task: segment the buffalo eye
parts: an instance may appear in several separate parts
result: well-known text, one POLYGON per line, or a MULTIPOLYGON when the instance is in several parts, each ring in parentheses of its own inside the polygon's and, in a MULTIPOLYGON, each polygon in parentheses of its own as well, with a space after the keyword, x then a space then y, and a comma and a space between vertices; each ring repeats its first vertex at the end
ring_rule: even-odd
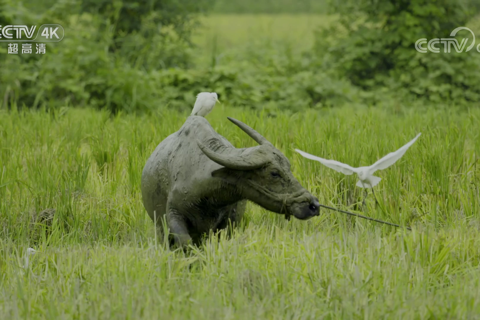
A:
POLYGON ((274 171, 273 171, 270 173, 272 177, 277 178, 281 177, 280 176, 280 174, 278 172, 274 171))

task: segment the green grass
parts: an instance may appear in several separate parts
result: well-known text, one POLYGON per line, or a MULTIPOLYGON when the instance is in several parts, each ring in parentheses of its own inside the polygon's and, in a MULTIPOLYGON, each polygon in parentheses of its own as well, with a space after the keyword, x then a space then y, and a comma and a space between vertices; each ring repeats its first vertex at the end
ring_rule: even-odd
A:
POLYGON ((213 12, 220 13, 250 14, 255 13, 266 13, 275 14, 286 13, 290 14, 309 13, 325 13, 328 8, 328 2, 321 0, 216 0, 213 8, 213 12))
POLYGON ((249 54, 278 54, 279 47, 292 53, 297 54, 308 49, 313 45, 315 38, 315 31, 322 27, 326 27, 336 20, 334 16, 315 14, 299 14, 295 15, 283 14, 270 15, 266 14, 214 14, 203 17, 200 21, 202 25, 194 35, 193 41, 198 46, 193 55, 197 58, 196 65, 208 64, 213 57, 220 61, 234 55, 236 59, 245 61, 249 54))
POLYGON ((240 119, 258 130, 291 160, 293 173, 323 203, 353 210, 362 198, 362 191, 355 187, 355 177, 348 177, 299 156, 293 148, 356 165, 366 165, 401 146, 422 131, 422 136, 396 165, 378 173, 382 180, 376 189, 381 207, 369 195, 365 215, 412 226, 413 232, 381 225, 323 210, 320 217, 307 221, 287 220, 249 203, 245 221, 230 239, 211 237, 205 244, 186 253, 167 250, 155 236, 153 225, 142 206, 139 186, 142 167, 158 143, 181 126, 187 115, 165 110, 149 116, 117 115, 86 109, 62 109, 54 112, 0 111, 0 319, 61 319, 251 319, 255 318, 276 319, 449 319, 476 318, 480 313, 479 190, 480 167, 478 163, 480 110, 405 109, 397 106, 381 109, 341 108, 295 114, 278 114, 276 118, 219 104, 208 119, 217 131, 238 147, 255 146, 254 142, 226 119, 227 115, 240 119), (26 272, 22 270, 24 252, 29 246, 37 249, 26 272), (57 209, 51 225, 42 221, 39 212, 48 208, 57 209))
POLYGON ((246 45, 253 42, 264 44, 265 41, 275 41, 288 42, 297 47, 305 49, 314 42, 314 31, 321 26, 326 26, 334 20, 333 16, 314 14, 300 14, 296 15, 282 14, 271 15, 265 14, 246 14, 242 15, 234 14, 213 14, 202 18, 200 22, 202 26, 195 38, 196 44, 207 48, 211 39, 217 37, 218 45, 220 49, 237 48, 242 45, 246 45))

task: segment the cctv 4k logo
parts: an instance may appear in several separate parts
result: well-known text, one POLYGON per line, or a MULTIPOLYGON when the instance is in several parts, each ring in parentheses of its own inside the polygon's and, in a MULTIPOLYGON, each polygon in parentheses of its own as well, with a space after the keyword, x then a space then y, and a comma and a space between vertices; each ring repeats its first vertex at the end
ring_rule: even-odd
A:
POLYGON ((10 25, 0 26, 0 42, 58 42, 62 40, 64 36, 64 30, 62 26, 58 24, 43 24, 37 31, 37 26, 17 25, 10 25))

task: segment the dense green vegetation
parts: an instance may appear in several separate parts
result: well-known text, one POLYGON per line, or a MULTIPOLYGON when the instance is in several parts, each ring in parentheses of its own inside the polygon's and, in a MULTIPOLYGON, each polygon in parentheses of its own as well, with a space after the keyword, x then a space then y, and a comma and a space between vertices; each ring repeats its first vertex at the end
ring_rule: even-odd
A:
POLYGON ((207 117, 214 127, 237 147, 254 146, 254 142, 226 119, 227 115, 241 119, 262 133, 291 160, 293 173, 322 203, 354 210, 362 200, 363 191, 355 187, 356 177, 348 177, 303 158, 292 150, 296 148, 354 165, 369 164, 422 132, 420 139, 395 166, 378 173, 382 180, 376 189, 379 205, 369 195, 365 213, 374 217, 412 226, 413 232, 381 225, 322 210, 320 217, 307 221, 287 220, 249 203, 245 222, 230 239, 211 237, 205 244, 186 253, 168 251, 155 236, 155 230, 142 205, 139 187, 141 171, 147 158, 158 143, 181 126, 187 114, 161 110, 149 116, 117 115, 112 117, 108 112, 68 108, 53 112, 0 112, 1 163, 0 176, 0 312, 4 318, 148 318, 167 317, 176 319, 319 318, 384 318, 472 318, 480 312, 480 303, 478 266, 480 257, 478 181, 480 177, 478 162, 480 112, 426 108, 419 112, 394 106, 384 109, 340 108, 289 115, 282 113, 275 117, 220 105, 207 117), (23 271, 24 253, 29 246, 40 251, 31 257, 29 270, 23 271))
POLYGON ((477 0, 347 1, 336 7, 336 1, 295 0, 261 1, 134 0, 95 1, 91 0, 33 1, 0 0, 0 24, 61 23, 67 31, 64 41, 48 44, 46 55, 6 55, 7 45, 0 45, 0 289, 0 319, 45 319, 68 318, 92 319, 157 318, 188 319, 453 319, 476 318, 480 314, 479 161, 478 57, 480 53, 426 55, 416 54, 413 44, 417 38, 447 37, 453 26, 466 25, 480 35, 477 0), (158 236, 142 205, 140 190, 141 169, 157 144, 183 124, 199 91, 218 91, 221 101, 207 118, 215 129, 239 148, 256 144, 226 119, 227 115, 241 120, 258 130, 290 159, 294 176, 323 203, 413 228, 410 232, 323 210, 320 216, 309 221, 289 220, 249 203, 244 221, 231 238, 210 236, 201 246, 172 252, 158 236), (422 135, 397 164, 377 174, 382 180, 375 190, 379 203, 370 194, 362 210, 363 190, 355 187, 356 180, 301 157, 293 148, 358 166, 367 165, 404 144, 421 131, 422 135), (38 251, 25 267, 25 252, 30 246, 38 251))
POLYGON ((470 105, 478 102, 480 91, 477 69, 480 64, 480 55, 475 49, 467 53, 423 54, 415 51, 414 44, 418 38, 447 37, 455 26, 467 25, 475 31, 479 30, 474 1, 443 0, 436 4, 421 0, 401 2, 348 1, 314 16, 313 3, 326 7, 326 2, 303 1, 298 4, 296 14, 288 16, 258 15, 263 12, 277 13, 279 7, 289 10, 293 1, 279 2, 275 5, 267 1, 253 1, 248 12, 239 7, 251 2, 229 2, 232 10, 255 13, 239 15, 203 15, 209 12, 228 12, 226 2, 209 0, 128 1, 118 0, 112 2, 72 0, 48 4, 41 10, 36 2, 29 1, 25 4, 10 0, 0 0, 0 15, 5 20, 31 24, 61 23, 68 32, 63 42, 49 44, 47 55, 6 55, 6 47, 0 47, 0 54, 5 55, 0 73, 0 94, 2 106, 14 102, 20 107, 34 107, 91 106, 115 111, 142 112, 166 106, 185 111, 192 103, 196 92, 203 90, 216 91, 234 106, 244 106, 257 109, 300 111, 309 108, 317 109, 348 104, 374 105, 386 100, 407 103, 415 101, 441 103, 445 105, 470 105))
MULTIPOLYGON (((404 1, 383 1, 361 0, 359 1, 335 1, 340 24, 347 31, 347 35, 339 40, 327 42, 330 46, 330 57, 326 58, 334 68, 349 79, 354 85, 371 91, 380 88, 399 93, 400 96, 410 95, 418 99, 436 102, 447 101, 456 103, 477 102, 480 98, 480 79, 477 71, 480 66, 480 54, 474 47, 473 51, 457 53, 452 47, 451 52, 446 52, 442 49, 439 53, 420 53, 414 50, 414 42, 418 39, 446 38, 457 27, 466 26, 469 20, 477 11, 471 1, 442 0, 436 1, 426 0, 404 1)), ((468 37, 472 40, 468 31, 464 31, 458 38, 468 37)), ((329 33, 339 33, 336 25, 330 28, 329 33)), ((326 42, 321 42, 319 48, 326 48, 326 42)))

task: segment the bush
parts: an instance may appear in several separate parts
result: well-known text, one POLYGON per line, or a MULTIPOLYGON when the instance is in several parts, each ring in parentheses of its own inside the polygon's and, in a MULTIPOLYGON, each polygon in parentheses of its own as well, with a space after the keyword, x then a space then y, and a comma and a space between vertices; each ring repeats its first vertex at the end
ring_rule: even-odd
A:
POLYGON ((467 4, 453 0, 391 0, 385 1, 362 0, 345 2, 332 2, 336 12, 340 14, 340 28, 319 33, 316 51, 326 51, 325 37, 340 33, 342 28, 346 36, 330 44, 329 63, 356 86, 365 90, 387 89, 402 96, 406 94, 436 102, 441 101, 468 102, 480 100, 480 76, 477 71, 480 66, 480 54, 475 50, 459 53, 420 53, 415 50, 415 40, 422 38, 446 38, 456 27, 465 26, 471 16, 467 4))
MULTIPOLYGON (((152 70, 167 69, 174 67, 186 68, 191 65, 191 51, 190 34, 196 23, 195 14, 201 12, 209 0, 187 0, 125 1, 121 0, 109 1, 72 0, 60 1, 39 15, 38 10, 28 9, 20 3, 7 0, 0 0, 0 17, 11 17, 10 22, 31 24, 60 23, 67 30, 67 34, 62 42, 47 44, 47 55, 5 55, 6 60, 0 71, 0 93, 4 104, 8 102, 31 107, 36 107, 45 104, 51 107, 71 103, 77 105, 89 104, 99 107, 106 107, 114 111, 122 109, 129 111, 142 110, 159 100, 150 96, 155 83, 151 82, 152 70)), ((0 53, 6 53, 6 48, 0 48, 0 53)))
MULTIPOLYGON (((346 81, 311 65, 317 61, 307 56, 292 56, 290 47, 279 44, 251 48, 224 54, 221 64, 214 64, 208 68, 191 68, 190 52, 191 48, 183 31, 176 33, 173 25, 168 35, 156 34, 145 36, 158 23, 144 16, 140 27, 133 28, 126 21, 120 32, 108 27, 112 23, 109 17, 114 15, 111 8, 80 9, 82 2, 59 2, 45 13, 40 20, 68 25, 69 32, 62 42, 48 44, 46 56, 6 55, 9 62, 0 71, 0 82, 8 85, 0 87, 4 101, 35 108, 42 106, 51 107, 67 105, 81 106, 86 105, 117 111, 135 112, 153 110, 165 107, 186 111, 191 110, 196 94, 200 91, 217 91, 225 102, 233 105, 261 109, 266 108, 272 112, 278 109, 298 111, 307 108, 317 108, 336 105, 352 99, 353 87, 346 81), (238 55, 249 57, 240 61, 238 55), (130 39, 119 43, 119 39, 130 39), (74 14, 83 10, 88 12, 74 14)), ((29 17, 30 11, 26 10, 23 15, 25 21, 33 18, 29 17)))

